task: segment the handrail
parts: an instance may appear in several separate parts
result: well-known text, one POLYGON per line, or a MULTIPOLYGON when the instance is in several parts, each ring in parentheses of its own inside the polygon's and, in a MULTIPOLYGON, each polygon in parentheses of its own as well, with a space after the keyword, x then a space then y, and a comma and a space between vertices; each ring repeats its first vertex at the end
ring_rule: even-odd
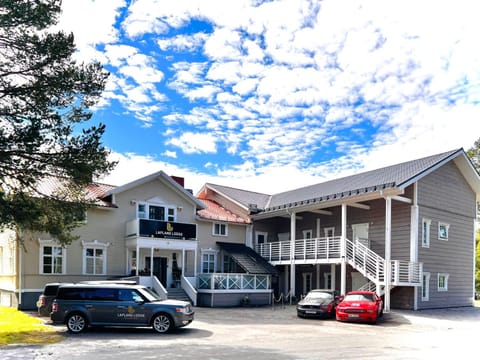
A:
POLYGON ((197 292, 196 290, 187 278, 182 274, 181 277, 181 286, 182 288, 187 294, 191 300, 193 305, 196 306, 197 302, 197 292))
POLYGON ((161 297, 165 299, 169 298, 168 297, 168 292, 163 286, 156 276, 152 276, 152 287, 155 292, 161 297))

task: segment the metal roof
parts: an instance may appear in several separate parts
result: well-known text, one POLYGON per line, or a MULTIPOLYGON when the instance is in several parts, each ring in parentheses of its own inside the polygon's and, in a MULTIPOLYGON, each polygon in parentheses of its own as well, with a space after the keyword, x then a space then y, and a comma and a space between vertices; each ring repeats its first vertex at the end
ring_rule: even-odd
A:
POLYGON ((236 243, 217 242, 217 245, 223 250, 229 254, 240 267, 250 274, 267 274, 278 275, 278 270, 266 260, 262 257, 256 252, 252 249, 242 244, 236 243))

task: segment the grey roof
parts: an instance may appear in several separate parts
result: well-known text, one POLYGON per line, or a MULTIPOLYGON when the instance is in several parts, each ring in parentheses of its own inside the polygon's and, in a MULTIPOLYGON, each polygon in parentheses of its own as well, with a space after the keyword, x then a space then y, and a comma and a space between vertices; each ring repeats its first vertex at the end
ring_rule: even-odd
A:
POLYGON ((450 151, 386 167, 320 183, 272 195, 263 194, 219 185, 208 185, 213 189, 248 208, 248 204, 257 204, 260 215, 292 208, 316 206, 327 202, 354 197, 390 189, 395 190, 402 190, 445 163, 452 160, 457 164, 477 196, 477 200, 480 201, 480 177, 463 149, 456 149, 450 151))
POLYGON ((413 180, 444 160, 449 159, 451 156, 464 151, 458 149, 447 152, 390 166, 341 178, 285 192, 273 195, 267 209, 272 209, 276 207, 291 203, 329 197, 340 197, 391 188, 400 188, 408 186, 413 180))
POLYGON ((253 204, 257 206, 260 209, 264 209, 267 205, 271 197, 271 196, 266 194, 244 190, 215 184, 207 183, 206 186, 215 190, 215 191, 240 204, 247 209, 249 209, 249 206, 253 204))
POLYGON ((252 249, 242 244, 236 243, 217 242, 217 245, 223 250, 229 254, 239 266, 243 268, 247 273, 252 274, 267 274, 278 275, 278 270, 266 260, 262 257, 256 252, 252 249))

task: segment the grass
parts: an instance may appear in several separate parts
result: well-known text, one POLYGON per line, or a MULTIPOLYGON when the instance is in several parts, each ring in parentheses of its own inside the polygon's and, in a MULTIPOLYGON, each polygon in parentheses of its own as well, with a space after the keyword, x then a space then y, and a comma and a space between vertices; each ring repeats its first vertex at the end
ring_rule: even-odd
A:
POLYGON ((42 319, 34 317, 15 309, 0 306, 0 348, 7 345, 38 344, 49 344, 58 342, 63 339, 62 335, 58 334, 54 328, 45 324, 42 319))

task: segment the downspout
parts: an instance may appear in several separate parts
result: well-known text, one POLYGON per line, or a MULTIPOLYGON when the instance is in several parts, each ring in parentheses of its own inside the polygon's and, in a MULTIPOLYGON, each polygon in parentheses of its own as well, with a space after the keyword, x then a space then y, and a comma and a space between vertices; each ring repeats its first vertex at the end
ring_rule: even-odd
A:
MULTIPOLYGON (((411 216, 410 253, 410 261, 416 263, 418 262, 418 245, 419 223, 419 217, 418 194, 418 189, 416 181, 413 185, 413 204, 411 208, 411 216)), ((414 310, 418 310, 418 286, 414 286, 414 305, 413 303, 414 310)))

